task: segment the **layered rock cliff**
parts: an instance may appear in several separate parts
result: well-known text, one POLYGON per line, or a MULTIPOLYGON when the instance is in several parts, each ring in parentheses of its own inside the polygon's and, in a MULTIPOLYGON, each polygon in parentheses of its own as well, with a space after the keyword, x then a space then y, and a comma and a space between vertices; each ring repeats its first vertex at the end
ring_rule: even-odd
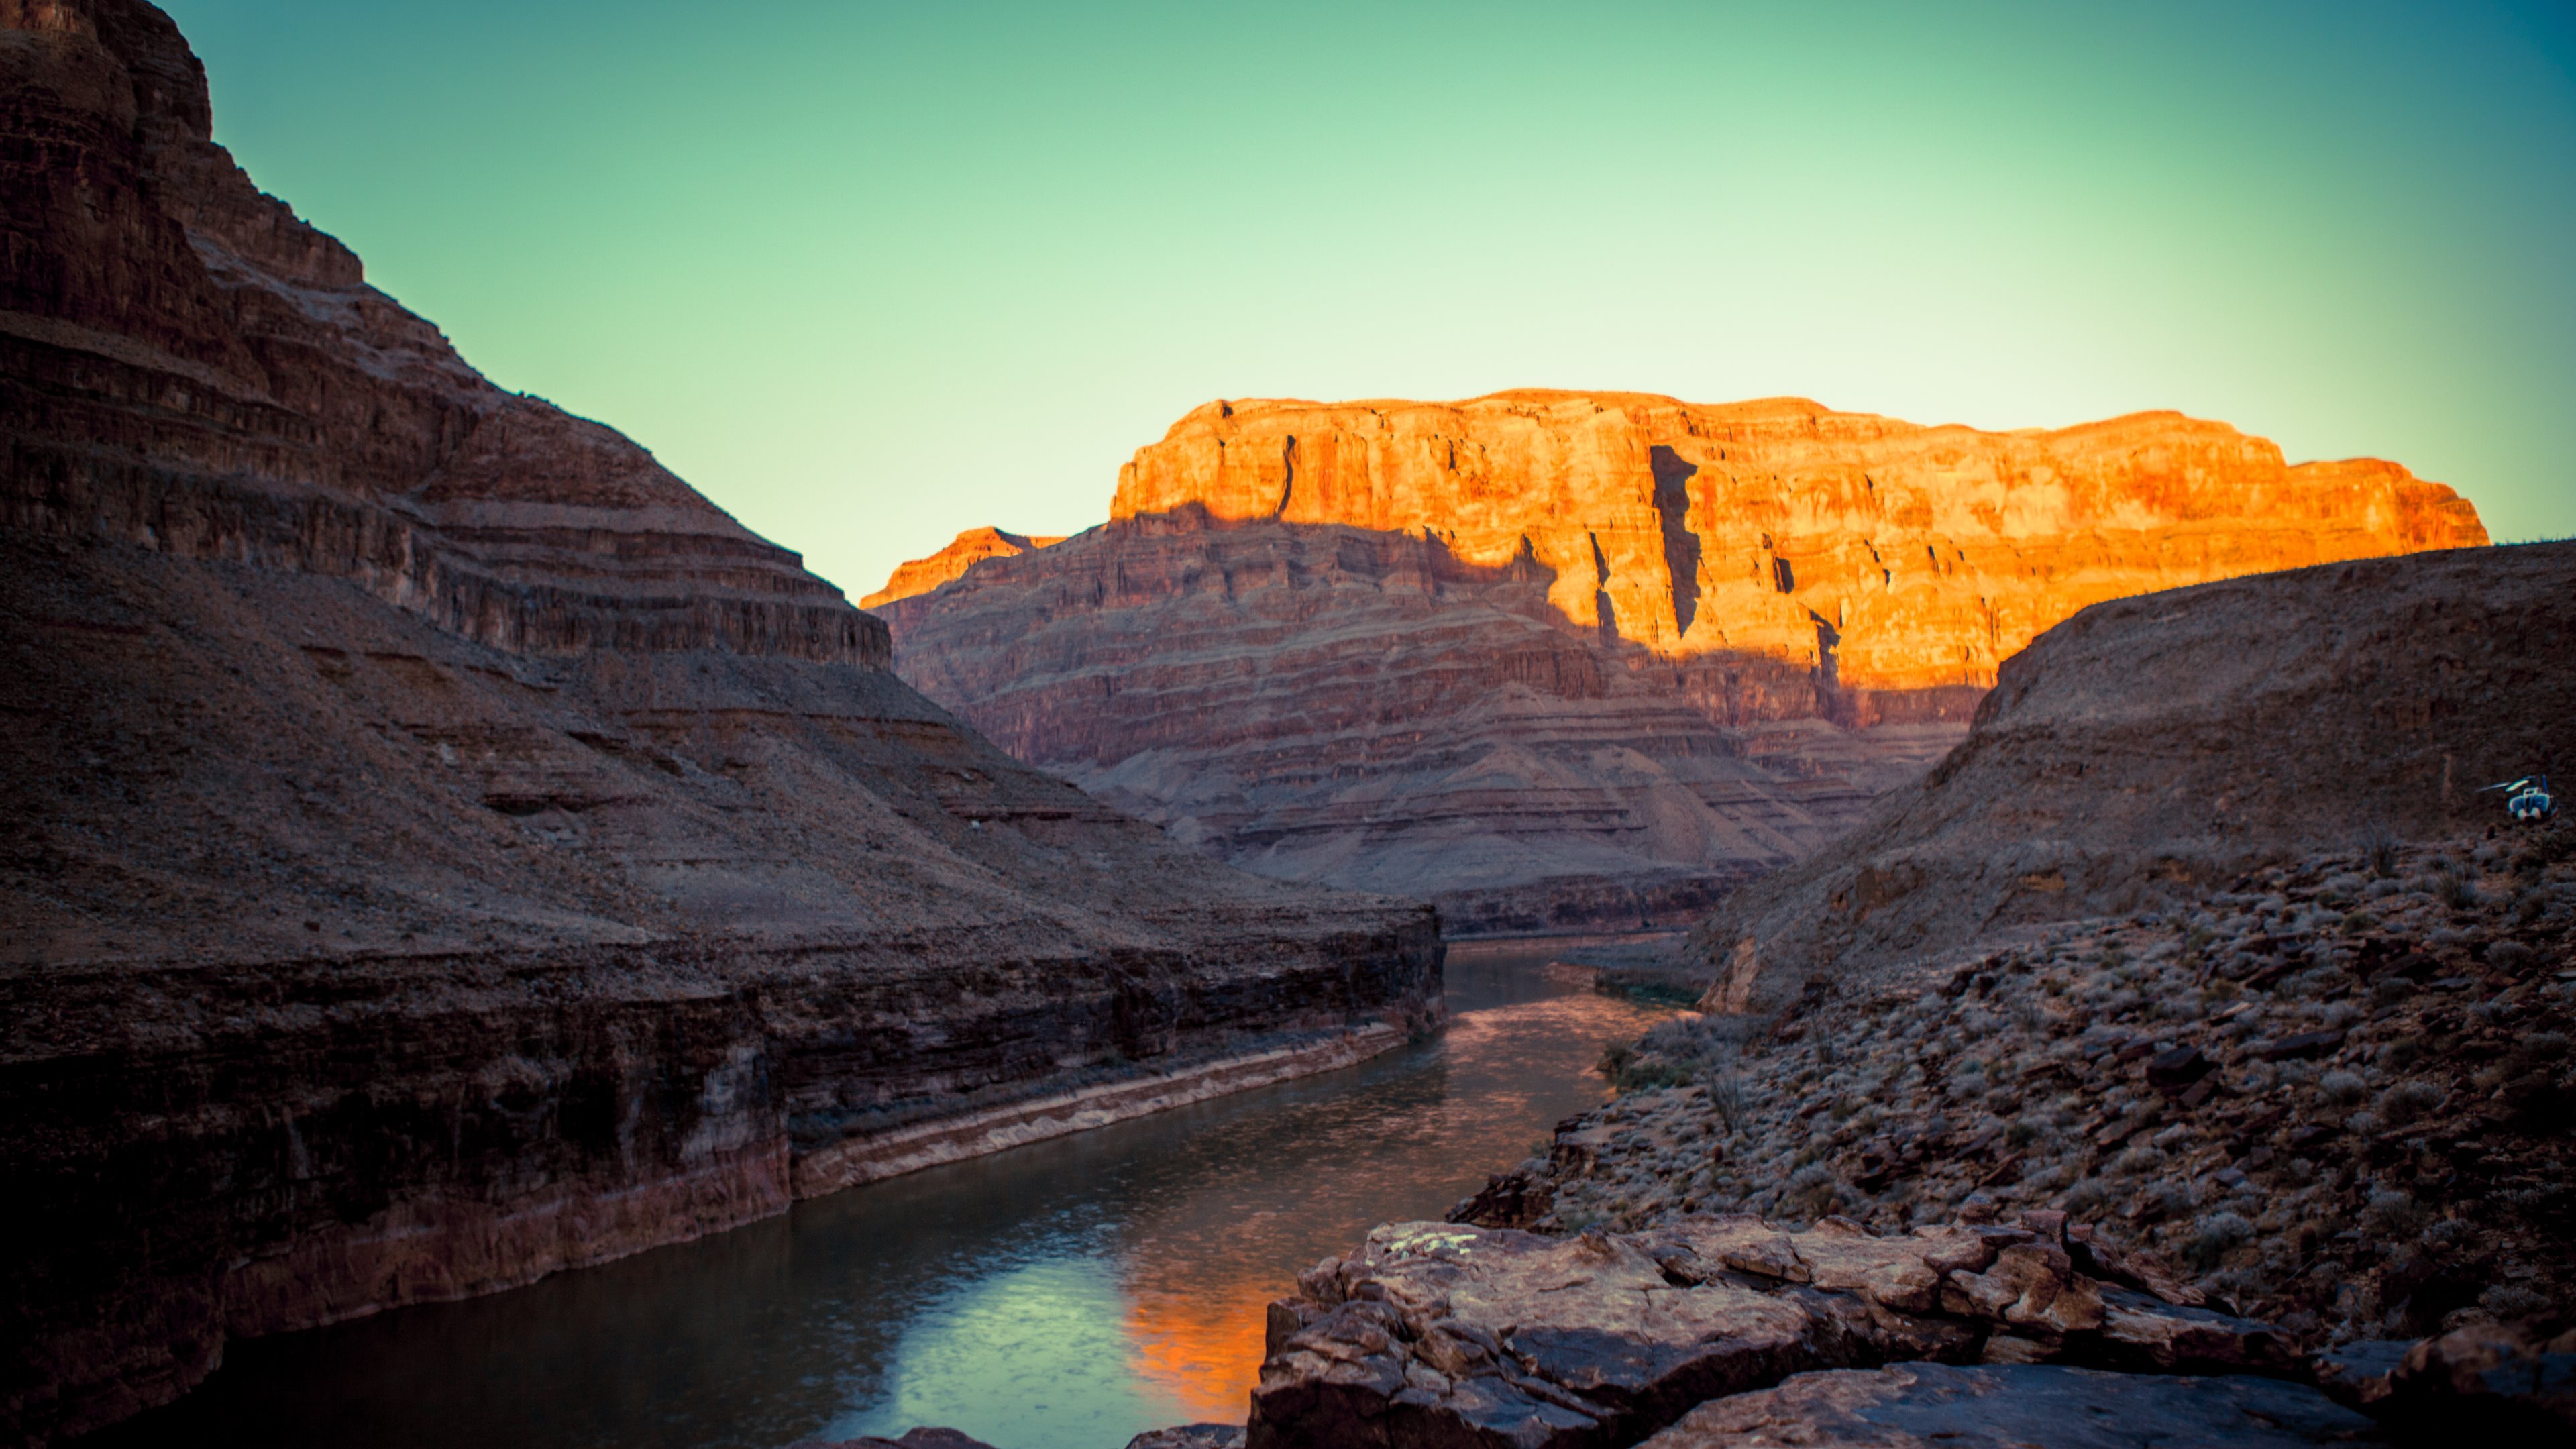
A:
POLYGON ((979 1145, 921 1136, 935 1122, 1008 1118, 995 1142, 1047 1130, 1042 1099, 1139 1083, 1157 1101, 1420 1020, 1439 987, 1439 947, 1425 909, 1240 876, 1005 755, 887 673, 884 627, 605 428, 489 386, 424 322, 365 284, 355 257, 253 187, 210 138, 203 74, 168 18, 136 0, 0 0, 0 447, 0 1024, 0 1155, 17 1229, 0 1282, 0 1435, 43 1442, 174 1396, 213 1368, 227 1340, 483 1291, 739 1223, 902 1161, 979 1145))
POLYGON ((987 556, 945 586, 888 603, 900 672, 1022 758, 1048 766, 1228 860, 1273 875, 1421 894, 1463 930, 1523 930, 1687 919, 1731 886, 1807 854, 1954 743, 2000 662, 2049 625, 2098 600, 2260 570, 2485 542, 2473 510, 2449 490, 2381 461, 2288 465, 2270 442, 2172 413, 2142 414, 2055 432, 1926 427, 1786 399, 1708 407, 1631 394, 1511 392, 1460 404, 1215 402, 1192 413, 1123 468, 1109 525, 1035 553, 987 556))
POLYGON ((2055 627, 2005 666, 1965 742, 1922 780, 1891 793, 1862 827, 1819 854, 1732 897, 1693 936, 1693 953, 1717 985, 1708 1004, 1726 1010, 1767 1009, 1797 997, 1810 975, 1857 973, 1972 946, 1985 932, 2146 909, 2306 851, 2357 847, 2371 837, 2416 839, 2505 820, 2501 797, 2480 787, 2541 770, 2569 774, 2576 755, 2576 545, 2547 543, 2370 560, 2216 583, 2096 606, 2055 627))
POLYGON ((2175 413, 2142 413, 2063 430, 1993 433, 1832 411, 1798 398, 1706 407, 1654 396, 1527 390, 1457 404, 1220 402, 1198 408, 1121 470, 1113 520, 1199 507, 1217 521, 1267 520, 1434 534, 1465 562, 1498 567, 1525 555, 1549 576, 1548 603, 1573 626, 1602 628, 1665 657, 1748 652, 1823 668, 1844 689, 1903 690, 1993 683, 1995 667, 2043 629, 2091 602, 2234 574, 2487 541, 2472 508, 2448 489, 2376 459, 2288 466, 2273 443, 2175 413))
POLYGON ((991 558, 1016 556, 1063 541, 1062 536, 1026 536, 986 526, 963 531, 946 547, 929 557, 900 564, 883 588, 862 598, 861 607, 871 609, 930 591, 958 577, 977 564, 991 558))

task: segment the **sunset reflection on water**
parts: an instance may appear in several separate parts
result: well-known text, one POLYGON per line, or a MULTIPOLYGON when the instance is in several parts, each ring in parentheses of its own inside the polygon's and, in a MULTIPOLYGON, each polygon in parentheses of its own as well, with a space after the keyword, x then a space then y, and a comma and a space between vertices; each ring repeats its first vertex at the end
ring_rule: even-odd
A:
POLYGON ((1138 1290, 1130 1305, 1125 1326, 1138 1376, 1177 1407, 1180 1421, 1232 1421, 1247 1412, 1248 1396, 1264 1354, 1264 1326, 1267 1303, 1280 1291, 1267 1277, 1242 1276, 1229 1281, 1201 1281, 1180 1292, 1138 1290))
MULTIPOLYGON (((1122 1248, 1127 1332, 1136 1375, 1189 1419, 1242 1421, 1263 1355, 1267 1304, 1293 1291, 1295 1274, 1322 1258, 1351 1249, 1377 1222, 1440 1215, 1495 1170, 1515 1163, 1557 1118, 1601 1099, 1605 1089, 1585 1071, 1602 1041, 1640 1031, 1648 1016, 1636 1007, 1514 972, 1511 984, 1459 980, 1459 1011, 1431 1059, 1372 1088, 1323 1096, 1265 1116, 1204 1144, 1199 1166, 1139 1205, 1122 1248)), ((1472 977, 1482 969, 1472 961, 1452 975, 1472 977)))

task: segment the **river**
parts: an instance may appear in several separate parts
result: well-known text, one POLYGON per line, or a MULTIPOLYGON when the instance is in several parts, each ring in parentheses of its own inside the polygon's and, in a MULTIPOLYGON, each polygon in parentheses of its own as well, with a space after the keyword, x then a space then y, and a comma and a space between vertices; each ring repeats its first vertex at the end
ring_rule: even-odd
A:
POLYGON ((88 1446, 231 1442, 400 1449, 779 1446, 943 1423, 1009 1449, 1118 1449, 1139 1430, 1195 1420, 1242 1421, 1261 1356, 1265 1303, 1292 1289, 1296 1271, 1355 1245, 1376 1222, 1438 1216, 1545 1139, 1554 1121, 1602 1101, 1604 1084, 1586 1071, 1605 1040, 1634 1038, 1654 1013, 1545 973, 1546 945, 1455 947, 1447 973, 1451 1024, 1434 1039, 1346 1069, 803 1202, 783 1217, 466 1303, 412 1307, 333 1327, 232 1344, 223 1368, 183 1400, 82 1442, 88 1446))

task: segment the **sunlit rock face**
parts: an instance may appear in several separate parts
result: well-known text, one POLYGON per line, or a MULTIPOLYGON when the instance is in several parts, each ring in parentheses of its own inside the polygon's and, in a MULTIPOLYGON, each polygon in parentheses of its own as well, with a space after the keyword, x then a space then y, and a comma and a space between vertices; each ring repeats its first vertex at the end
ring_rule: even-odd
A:
POLYGON ((928 592, 960 576, 976 564, 990 558, 1014 556, 1063 541, 1061 536, 1033 536, 1014 534, 990 526, 964 530, 947 547, 926 558, 900 564, 882 589, 861 598, 861 607, 869 609, 928 592))
POLYGON ((1930 427, 1783 398, 1705 407, 1647 395, 1516 391, 1456 404, 1217 402, 1194 411, 1121 470, 1113 520, 1199 507, 1216 522, 1270 520, 1434 535, 1466 563, 1500 567, 1525 554, 1549 575, 1548 603, 1573 626, 1602 629, 1665 657, 1744 651, 1826 668, 1841 687, 1889 691, 1992 683, 1996 665, 2054 622, 2095 601, 2238 574, 2488 541, 2473 509, 2450 490, 2378 460, 2287 465, 2277 446, 2224 425, 2159 411, 2051 432, 1930 427))
POLYGON ((886 629, 609 429, 490 385, 432 327, 365 283, 356 257, 261 192, 212 141, 203 71, 168 17, 138 0, 0 0, 0 847, 0 1168, 17 1232, 1 1270, 0 1441, 56 1439, 180 1394, 220 1360, 227 1340, 488 1291, 770 1215, 821 1184, 808 1166, 965 1111, 1423 1018, 1441 959, 1428 910, 1233 873, 1007 756, 889 674, 886 629))
POLYGON ((1957 742, 1999 663, 2051 624, 2099 600, 2272 568, 2485 542, 2473 509, 2449 490, 2379 461, 2287 465, 2275 445, 2220 424, 2155 412, 2054 432, 1927 427, 1785 399, 1707 407, 1644 395, 1514 392, 1457 404, 1222 401, 1195 410, 1123 468, 1109 525, 1038 552, 987 556, 940 589, 887 603, 900 673, 1020 757, 1055 769, 1222 858, 1267 874, 1413 894, 1438 902, 1452 930, 1544 930, 1688 920, 1724 890, 1810 852, 1957 742))

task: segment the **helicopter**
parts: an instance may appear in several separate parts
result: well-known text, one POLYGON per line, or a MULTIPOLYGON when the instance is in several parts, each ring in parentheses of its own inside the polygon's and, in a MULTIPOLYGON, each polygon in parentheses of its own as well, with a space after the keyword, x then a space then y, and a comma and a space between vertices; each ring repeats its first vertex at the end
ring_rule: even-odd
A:
POLYGON ((2509 815, 2518 822, 2536 822, 2548 819, 2554 815, 2556 807, 2545 775, 2534 775, 2484 787, 2478 792, 2507 791, 2506 805, 2509 815))

